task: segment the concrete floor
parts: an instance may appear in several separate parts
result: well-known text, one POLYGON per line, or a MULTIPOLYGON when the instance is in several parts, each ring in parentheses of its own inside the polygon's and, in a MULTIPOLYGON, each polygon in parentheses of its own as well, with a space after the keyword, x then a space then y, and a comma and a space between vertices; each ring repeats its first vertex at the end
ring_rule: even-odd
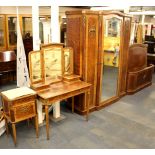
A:
MULTIPOLYGON (((45 149, 55 148, 56 149, 60 148, 67 149, 75 149, 73 148, 82 149, 86 148, 92 149, 99 148, 103 149, 122 148, 145 148, 155 148, 155 74, 153 77, 153 82, 152 86, 146 88, 139 92, 134 95, 126 96, 121 99, 117 102, 99 111, 96 111, 90 114, 90 118, 88 122, 85 121, 84 117, 77 114, 72 114, 69 110, 62 106, 62 114, 66 116, 65 120, 56 123, 54 122, 50 122, 50 140, 46 140, 46 131, 45 126, 39 127, 39 137, 38 140, 35 136, 35 130, 31 124, 29 128, 25 122, 19 123, 17 126, 17 139, 18 143, 16 148, 23 149, 32 149, 36 148, 40 149, 44 148, 45 149)), ((0 148, 12 149, 15 148, 14 145, 13 140, 11 136, 7 137, 4 133, 0 138, 0 148)))

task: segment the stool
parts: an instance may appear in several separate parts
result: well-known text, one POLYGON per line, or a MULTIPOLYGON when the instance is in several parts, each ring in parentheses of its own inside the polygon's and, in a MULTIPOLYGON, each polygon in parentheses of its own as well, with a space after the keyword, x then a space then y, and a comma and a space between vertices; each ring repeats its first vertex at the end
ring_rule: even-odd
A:
POLYGON ((38 137, 38 121, 36 103, 36 99, 37 95, 36 92, 31 89, 27 87, 20 87, 22 88, 17 88, 6 91, 1 92, 3 109, 4 111, 4 115, 6 127, 7 136, 8 134, 8 123, 11 123, 13 132, 13 138, 15 146, 16 146, 16 123, 20 122, 21 121, 29 119, 34 117, 35 119, 36 136, 38 137))

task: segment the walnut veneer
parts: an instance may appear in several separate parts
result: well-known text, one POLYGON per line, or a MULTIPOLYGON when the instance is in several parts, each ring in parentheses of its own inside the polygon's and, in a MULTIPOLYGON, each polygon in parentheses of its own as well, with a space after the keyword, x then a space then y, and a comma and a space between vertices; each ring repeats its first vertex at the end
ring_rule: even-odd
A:
POLYGON ((152 84, 152 76, 154 68, 154 65, 151 65, 147 66, 147 46, 144 44, 132 44, 129 49, 128 66, 127 83, 127 93, 130 94, 134 93, 138 91, 147 86, 152 84))
MULTIPOLYGON (((92 84, 90 95, 90 111, 101 108, 102 107, 113 102, 117 99, 126 94, 126 87, 127 65, 127 59, 129 43, 130 39, 131 17, 128 15, 119 12, 101 11, 90 11, 83 10, 79 11, 66 11, 67 23, 67 46, 72 47, 74 52, 74 73, 80 75, 81 79, 92 84), (120 31, 121 35, 120 36, 120 51, 119 64, 119 68, 118 85, 116 97, 104 102, 100 102, 101 93, 102 77, 102 73, 104 54, 104 28, 105 23, 103 19, 107 17, 111 17, 111 18, 115 17, 121 21, 120 31)), ((75 100, 77 106, 75 107, 78 112, 82 114, 86 112, 85 102, 84 101, 88 99, 82 95, 78 95, 75 100)))
POLYGON ((32 91, 28 88, 26 89, 24 88, 18 88, 7 91, 1 92, 2 99, 2 103, 4 112, 4 116, 6 125, 6 130, 8 135, 8 123, 11 123, 12 127, 13 133, 14 144, 16 145, 17 141, 16 140, 16 123, 17 123, 24 120, 35 117, 35 124, 37 138, 38 136, 38 122, 37 113, 36 102, 36 98, 37 96, 35 92, 34 92, 31 94, 30 92, 26 93, 24 92, 25 95, 18 95, 18 92, 23 90, 26 91, 28 90, 32 91), (9 97, 10 91, 15 91, 13 92, 14 96, 16 96, 18 97, 12 98, 9 97), (17 92, 17 89, 20 90, 17 92))

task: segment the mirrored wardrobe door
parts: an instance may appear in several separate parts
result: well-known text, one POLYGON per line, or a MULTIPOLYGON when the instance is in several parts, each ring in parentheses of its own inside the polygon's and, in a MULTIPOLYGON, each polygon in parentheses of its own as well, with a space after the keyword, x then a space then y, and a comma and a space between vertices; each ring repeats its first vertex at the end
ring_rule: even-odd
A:
POLYGON ((103 30, 105 30, 101 33, 103 33, 102 45, 103 43, 103 58, 101 76, 102 77, 101 82, 101 91, 100 102, 103 102, 112 98, 116 97, 118 93, 117 91, 118 89, 119 69, 120 57, 120 41, 121 35, 122 19, 116 16, 105 16, 107 17, 103 17, 103 30))

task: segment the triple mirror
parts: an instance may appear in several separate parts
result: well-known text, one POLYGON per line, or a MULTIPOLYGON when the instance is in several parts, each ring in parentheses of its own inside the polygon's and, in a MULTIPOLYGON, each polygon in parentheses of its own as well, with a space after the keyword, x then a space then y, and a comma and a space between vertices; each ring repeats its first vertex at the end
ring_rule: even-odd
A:
POLYGON ((120 43, 121 29, 122 21, 119 17, 115 16, 111 17, 112 16, 105 16, 107 17, 103 17, 103 20, 104 30, 102 35, 104 39, 102 39, 103 43, 103 65, 101 79, 101 95, 100 102, 102 102, 110 99, 117 96, 118 83, 119 75, 119 66, 120 48, 120 43))
POLYGON ((56 82, 61 81, 63 76, 73 74, 73 52, 72 48, 64 48, 60 45, 61 46, 56 45, 58 46, 53 45, 52 47, 50 44, 50 47, 44 48, 42 50, 38 51, 31 51, 29 54, 29 64, 30 76, 31 84, 39 83, 41 82, 47 84, 55 83, 56 82))

